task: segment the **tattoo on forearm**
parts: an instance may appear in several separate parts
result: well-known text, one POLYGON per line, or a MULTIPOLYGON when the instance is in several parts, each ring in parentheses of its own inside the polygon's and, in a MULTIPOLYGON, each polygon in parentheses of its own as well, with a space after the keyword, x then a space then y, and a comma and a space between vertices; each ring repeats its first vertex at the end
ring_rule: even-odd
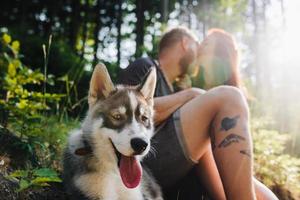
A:
POLYGON ((240 153, 245 155, 251 158, 251 152, 248 150, 240 150, 240 153))
POLYGON ((221 122, 221 129, 219 130, 223 131, 223 130, 227 131, 235 127, 237 123, 237 119, 241 116, 238 116, 240 115, 236 116, 232 118, 227 117, 223 118, 223 120, 221 122))
POLYGON ((244 141, 245 139, 245 138, 239 135, 235 134, 231 134, 227 136, 218 146, 220 148, 224 148, 232 144, 233 143, 239 143, 240 141, 244 141))

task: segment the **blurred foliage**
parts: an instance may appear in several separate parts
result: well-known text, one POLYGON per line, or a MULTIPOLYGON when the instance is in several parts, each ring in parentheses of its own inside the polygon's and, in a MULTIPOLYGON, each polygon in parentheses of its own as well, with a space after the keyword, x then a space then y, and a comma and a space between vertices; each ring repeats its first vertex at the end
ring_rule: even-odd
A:
MULTIPOLYGON (((60 102, 57 106, 57 110, 59 110, 60 117, 75 116, 79 113, 83 115, 86 108, 86 104, 78 104, 74 107, 77 102, 85 98, 87 94, 87 90, 89 82, 89 77, 91 72, 85 70, 84 68, 87 64, 86 59, 81 59, 70 47, 65 41, 55 37, 53 37, 47 65, 47 71, 49 74, 47 78, 47 91, 51 93, 62 93, 67 95, 62 97, 60 102), (54 77, 58 77, 55 80, 54 77)), ((44 63, 42 46, 47 40, 35 35, 26 35, 23 30, 19 30, 18 33, 12 33, 22 41, 22 48, 20 52, 25 55, 19 59, 26 65, 31 66, 31 69, 38 70, 38 69, 43 70, 44 63)))
POLYGON ((230 30, 230 32, 234 32, 239 31, 243 29, 244 21, 242 20, 245 16, 244 17, 244 12, 247 8, 249 1, 247 0, 215 0, 211 1, 199 1, 197 5, 192 9, 197 15, 200 21, 204 23, 208 26, 207 29, 215 27, 224 28, 222 29, 230 30), (203 12, 199 12, 200 9, 203 12))
MULTIPOLYGON (((19 53, 20 45, 19 41, 12 41, 11 37, 5 33, 2 36, 0 50, 0 66, 1 70, 0 83, 2 86, 0 93, 0 109, 2 112, 2 123, 7 124, 11 119, 21 127, 20 134, 21 136, 30 132, 25 126, 25 124, 39 119, 39 112, 41 111, 50 109, 49 105, 51 104, 55 105, 63 96, 62 94, 57 94, 45 93, 41 90, 33 90, 32 87, 37 85, 40 86, 45 80, 46 82, 44 75, 38 70, 33 70, 26 66, 21 62, 19 53)), ((48 81, 51 81, 52 76, 49 76, 48 81)))
MULTIPOLYGON (((0 102, 1 124, 9 129, 19 137, 21 141, 18 145, 22 146, 24 150, 37 157, 36 161, 33 164, 37 166, 50 166, 59 169, 59 164, 60 158, 58 156, 62 150, 68 130, 78 124, 77 120, 69 119, 57 113, 59 110, 60 100, 65 96, 64 94, 50 93, 45 92, 46 84, 42 85, 46 80, 45 75, 38 69, 33 70, 22 63, 20 52, 20 42, 12 40, 11 36, 6 33, 1 35, 0 58, 0 66, 1 70, 0 83, 2 86, 0 92, 0 102)), ((66 79, 62 78, 59 80, 65 82, 68 93, 72 85, 65 75, 66 79)), ((54 76, 47 75, 47 85, 54 84, 54 76)))
MULTIPOLYGON (((55 115, 48 116, 41 116, 40 119, 34 122, 31 122, 25 125, 29 127, 26 141, 19 144, 22 148, 35 156, 37 160, 35 165, 33 162, 33 166, 38 166, 49 167, 53 168, 57 170, 61 170, 60 164, 62 157, 62 153, 65 146, 66 139, 70 130, 75 128, 79 126, 79 121, 72 119, 67 119, 59 120, 59 117, 55 115)), ((9 127, 12 131, 18 135, 21 128, 16 122, 11 122, 9 127)))
POLYGON ((20 192, 27 189, 31 187, 40 187, 49 186, 50 181, 51 182, 62 182, 62 181, 59 177, 57 172, 55 170, 47 168, 38 168, 40 169, 26 170, 17 170, 12 173, 7 177, 10 179, 17 180, 19 183, 19 187, 17 191, 18 192, 20 192))
POLYGON ((275 192, 279 199, 300 199, 300 159, 290 155, 285 152, 286 148, 286 144, 290 138, 290 134, 281 134, 277 131, 267 127, 270 126, 270 121, 264 118, 253 118, 252 121, 252 131, 254 142, 254 163, 255 177, 275 192))

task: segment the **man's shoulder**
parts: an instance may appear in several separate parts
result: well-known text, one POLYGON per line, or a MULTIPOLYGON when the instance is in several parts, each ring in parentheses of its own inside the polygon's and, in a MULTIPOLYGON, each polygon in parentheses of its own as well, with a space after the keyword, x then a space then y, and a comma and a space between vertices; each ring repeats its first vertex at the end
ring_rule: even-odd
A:
POLYGON ((151 67, 155 65, 154 61, 151 58, 147 57, 143 57, 137 59, 131 63, 124 69, 122 69, 119 73, 117 80, 117 83, 122 84, 135 85, 140 83, 144 77, 148 72, 151 67))
POLYGON ((135 68, 144 69, 149 69, 153 66, 155 65, 154 60, 152 58, 148 57, 142 57, 140 58, 139 58, 134 61, 128 65, 127 69, 135 68))

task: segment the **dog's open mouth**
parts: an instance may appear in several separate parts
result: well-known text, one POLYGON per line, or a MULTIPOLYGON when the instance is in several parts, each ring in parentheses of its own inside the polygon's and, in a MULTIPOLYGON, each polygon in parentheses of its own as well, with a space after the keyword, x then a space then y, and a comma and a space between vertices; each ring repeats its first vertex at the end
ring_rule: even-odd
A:
POLYGON ((113 147, 115 151, 117 159, 118 159, 118 164, 121 177, 122 180, 124 185, 128 188, 134 188, 138 186, 141 180, 142 174, 142 170, 140 162, 137 160, 136 156, 126 156, 122 154, 117 150, 112 141, 111 142, 113 147))

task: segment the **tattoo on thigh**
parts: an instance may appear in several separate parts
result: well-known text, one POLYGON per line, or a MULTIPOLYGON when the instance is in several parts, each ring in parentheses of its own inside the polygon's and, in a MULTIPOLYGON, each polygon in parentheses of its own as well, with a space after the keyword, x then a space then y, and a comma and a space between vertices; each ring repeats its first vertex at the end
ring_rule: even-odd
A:
POLYGON ((246 149, 247 150, 240 150, 240 153, 245 155, 251 158, 251 152, 250 151, 246 149))
POLYGON ((237 123, 237 119, 241 116, 238 116, 240 115, 236 116, 232 118, 227 117, 223 118, 223 120, 221 122, 221 129, 219 130, 223 131, 223 130, 227 131, 235 127, 237 123))
POLYGON ((220 148, 224 147, 222 148, 224 148, 232 144, 233 143, 239 143, 240 141, 244 141, 245 139, 245 138, 236 134, 231 134, 227 136, 218 146, 220 148))

